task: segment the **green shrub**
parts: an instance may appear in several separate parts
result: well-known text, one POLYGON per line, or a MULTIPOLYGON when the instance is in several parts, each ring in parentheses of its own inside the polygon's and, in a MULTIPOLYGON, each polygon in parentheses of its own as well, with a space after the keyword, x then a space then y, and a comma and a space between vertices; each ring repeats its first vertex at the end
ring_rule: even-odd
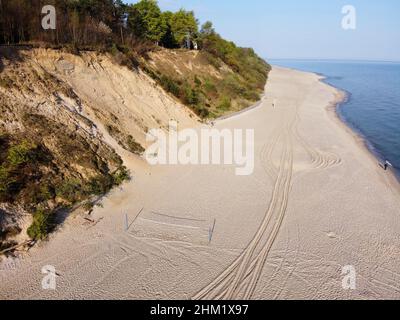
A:
POLYGON ((140 155, 141 155, 144 153, 145 149, 137 142, 135 140, 132 135, 128 135, 127 140, 126 138, 126 143, 128 147, 129 151, 130 151, 135 154, 140 155))
POLYGON ((3 166, 0 166, 0 192, 5 192, 7 189, 7 182, 9 178, 9 173, 8 169, 3 166))
POLYGON ((119 49, 115 43, 113 43, 111 47, 109 49, 110 54, 114 56, 118 55, 120 53, 119 49))
POLYGON ((210 113, 208 109, 204 107, 199 106, 195 106, 193 109, 194 111, 200 118, 204 119, 209 117, 210 115, 210 113))
POLYGON ((244 96, 242 95, 246 92, 246 88, 241 84, 239 79, 237 76, 231 75, 224 79, 224 84, 223 82, 226 92, 227 90, 229 94, 233 96, 244 96))
POLYGON ((147 66, 146 64, 142 63, 140 66, 146 74, 150 76, 153 80, 155 80, 161 83, 161 79, 158 74, 147 66))
POLYGON ((113 177, 110 175, 105 175, 101 176, 98 176, 90 179, 88 183, 85 186, 84 194, 87 196, 92 195, 98 195, 98 196, 106 194, 113 186, 114 185, 113 181, 113 177))
POLYGON ((251 101, 256 101, 260 99, 260 95, 259 93, 255 91, 247 90, 243 95, 244 98, 251 101))
POLYGON ((24 164, 32 160, 34 160, 34 150, 38 147, 33 143, 31 143, 25 140, 19 144, 11 147, 8 151, 8 160, 12 166, 18 166, 22 164, 24 164))
POLYGON ((88 201, 84 203, 82 207, 85 211, 89 211, 93 209, 94 207, 94 203, 92 201, 88 201))
POLYGON ((205 83, 204 84, 204 89, 205 89, 207 93, 217 93, 217 88, 214 82, 210 79, 206 79, 205 83))
POLYGON ((38 204, 47 202, 49 200, 54 198, 55 197, 55 193, 53 188, 49 183, 44 181, 39 184, 36 183, 27 185, 23 193, 23 202, 27 204, 32 205, 34 206, 38 204))
POLYGON ((55 192, 53 187, 50 183, 46 183, 41 184, 39 190, 39 199, 42 201, 46 201, 54 198, 55 194, 55 192))
POLYGON ((128 169, 124 166, 121 166, 113 175, 114 184, 118 186, 122 184, 123 182, 131 180, 130 179, 130 173, 128 169))
POLYGON ((47 213, 43 210, 38 210, 34 213, 33 217, 33 221, 31 225, 27 230, 27 233, 30 238, 34 240, 42 240, 46 238, 48 234, 49 230, 49 214, 47 213))
POLYGON ((202 81, 199 79, 197 75, 195 75, 194 80, 195 85, 198 87, 202 85, 202 81))
POLYGON ((210 65, 211 65, 218 70, 221 68, 221 63, 219 59, 215 56, 214 55, 207 52, 205 53, 204 53, 207 60, 210 65))
POLYGON ((187 83, 183 89, 183 102, 189 105, 194 106, 198 104, 199 102, 199 94, 197 90, 192 88, 190 88, 192 87, 188 84, 187 83))
POLYGON ((263 89, 268 77, 271 66, 267 64, 264 60, 257 56, 253 49, 237 47, 234 43, 227 41, 214 31, 210 32, 204 32, 201 34, 202 40, 202 47, 205 52, 206 50, 206 57, 211 65, 213 60, 219 58, 226 64, 240 77, 241 81, 230 81, 233 79, 228 79, 228 85, 230 92, 234 92, 240 96, 246 99, 249 97, 253 100, 258 91, 263 89))
POLYGON ((78 179, 72 179, 65 181, 60 185, 56 187, 56 195, 72 203, 73 203, 77 202, 81 198, 83 190, 82 185, 78 179))
POLYGON ((8 186, 9 179, 8 178, 9 174, 7 169, 2 166, 0 166, 0 201, 5 201, 5 200, 8 195, 9 184, 8 186))
POLYGON ((12 197, 13 190, 16 191, 18 182, 13 175, 9 168, 8 168, 4 166, 0 166, 0 201, 5 201, 13 198, 12 197))
POLYGON ((162 77, 161 75, 160 82, 161 86, 168 92, 172 94, 177 97, 179 97, 180 91, 180 87, 178 83, 172 79, 164 75, 162 77))

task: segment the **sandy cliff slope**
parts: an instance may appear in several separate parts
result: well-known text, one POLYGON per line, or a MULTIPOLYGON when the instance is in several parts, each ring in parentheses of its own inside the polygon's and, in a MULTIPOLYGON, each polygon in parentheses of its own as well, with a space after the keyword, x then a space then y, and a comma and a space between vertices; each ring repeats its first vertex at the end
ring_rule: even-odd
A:
POLYGON ((167 128, 169 120, 175 120, 183 127, 193 126, 198 118, 184 106, 172 98, 156 85, 152 79, 139 70, 132 70, 118 65, 108 56, 90 52, 83 53, 79 56, 48 50, 35 50, 32 55, 32 59, 47 71, 67 83, 85 103, 84 110, 95 119, 100 122, 118 139, 118 133, 112 130, 120 131, 122 136, 131 135, 136 142, 145 145, 145 135, 149 129, 158 128, 167 128))

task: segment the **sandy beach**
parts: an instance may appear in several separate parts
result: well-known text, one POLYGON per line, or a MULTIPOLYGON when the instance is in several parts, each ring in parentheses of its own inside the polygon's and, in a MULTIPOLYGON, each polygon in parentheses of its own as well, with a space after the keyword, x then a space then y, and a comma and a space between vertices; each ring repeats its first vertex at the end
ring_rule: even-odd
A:
POLYGON ((89 223, 78 214, 72 214, 49 240, 33 248, 12 266, 0 270, 0 299, 381 299, 385 298, 400 299, 400 194, 398 184, 391 173, 383 171, 358 137, 339 120, 335 113, 335 106, 343 97, 342 93, 321 81, 322 76, 274 66, 262 101, 256 108, 216 122, 215 128, 255 129, 255 170, 251 176, 236 176, 232 166, 177 166, 151 167, 142 160, 126 154, 122 155, 133 176, 132 181, 112 191, 92 213, 93 223, 89 223), (44 265, 53 265, 57 272, 57 290, 43 290, 41 286, 43 275, 41 271, 44 265), (343 266, 353 266, 356 272, 356 290, 346 290, 342 288, 343 266), (208 230, 214 226, 211 242, 208 230), (126 214, 130 227, 125 231, 126 214))

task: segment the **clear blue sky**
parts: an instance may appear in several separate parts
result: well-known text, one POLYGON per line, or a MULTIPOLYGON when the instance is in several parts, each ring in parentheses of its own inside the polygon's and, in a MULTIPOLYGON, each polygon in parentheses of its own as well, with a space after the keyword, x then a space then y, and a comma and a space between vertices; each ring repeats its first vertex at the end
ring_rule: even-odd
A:
MULTIPOLYGON (((201 23, 211 19, 217 31, 226 38, 235 42, 241 46, 252 47, 262 56, 267 59, 280 58, 356 59, 367 60, 381 60, 400 61, 400 0, 249 0, 159 0, 159 4, 162 9, 175 11, 181 8, 188 10, 194 10, 201 23), (343 16, 341 11, 344 5, 353 5, 357 11, 357 30, 342 30, 341 23, 343 16)), ((133 0, 127 2, 138 2, 133 0)))

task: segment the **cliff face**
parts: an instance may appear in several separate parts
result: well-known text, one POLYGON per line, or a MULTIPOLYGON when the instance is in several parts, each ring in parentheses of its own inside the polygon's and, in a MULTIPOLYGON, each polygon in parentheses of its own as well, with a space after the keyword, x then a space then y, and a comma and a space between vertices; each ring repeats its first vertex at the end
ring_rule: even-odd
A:
POLYGON ((136 142, 141 145, 145 146, 145 136, 148 130, 154 128, 166 128, 171 119, 178 121, 182 127, 192 126, 198 118, 182 104, 170 96, 149 77, 139 69, 134 70, 121 66, 114 62, 111 56, 89 52, 83 53, 78 56, 50 50, 35 50, 32 55, 32 60, 58 79, 67 84, 82 101, 82 111, 90 118, 104 126, 108 133, 126 149, 134 153, 141 151, 130 147, 129 141, 136 142))
POLYGON ((83 53, 79 56, 52 50, 37 49, 29 50, 2 47, 0 55, 0 240, 0 250, 24 239, 27 228, 31 238, 42 238, 51 227, 55 211, 89 199, 93 195, 103 194, 126 179, 128 174, 121 157, 124 152, 139 155, 145 147, 145 133, 153 128, 166 128, 170 119, 177 120, 182 127, 193 126, 198 119, 194 114, 157 86, 155 82, 139 70, 132 70, 114 63, 110 56, 93 53, 83 53))

